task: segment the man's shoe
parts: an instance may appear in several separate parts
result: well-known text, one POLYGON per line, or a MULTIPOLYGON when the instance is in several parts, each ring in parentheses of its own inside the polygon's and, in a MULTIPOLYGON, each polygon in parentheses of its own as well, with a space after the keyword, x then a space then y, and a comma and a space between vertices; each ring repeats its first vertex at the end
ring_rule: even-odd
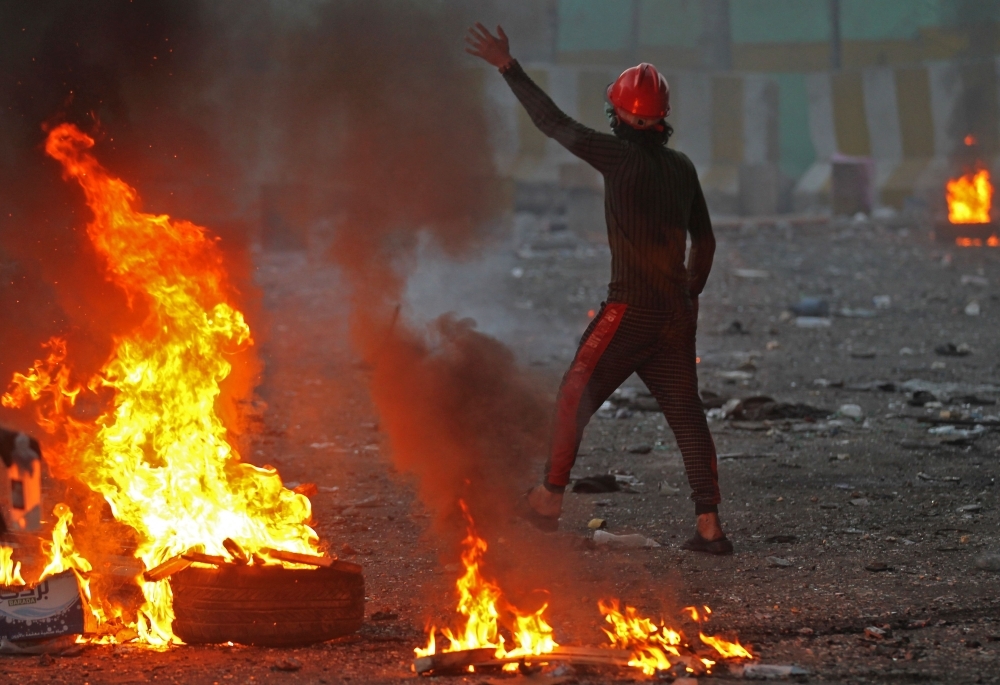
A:
POLYGON ((682 544, 681 548, 685 550, 704 553, 719 556, 727 556, 733 554, 733 545, 725 536, 713 541, 709 541, 696 532, 694 536, 682 544))
POLYGON ((532 507, 528 499, 530 488, 520 500, 517 513, 519 517, 527 521, 536 528, 544 532, 554 532, 558 531, 559 525, 559 517, 546 516, 539 513, 532 507))

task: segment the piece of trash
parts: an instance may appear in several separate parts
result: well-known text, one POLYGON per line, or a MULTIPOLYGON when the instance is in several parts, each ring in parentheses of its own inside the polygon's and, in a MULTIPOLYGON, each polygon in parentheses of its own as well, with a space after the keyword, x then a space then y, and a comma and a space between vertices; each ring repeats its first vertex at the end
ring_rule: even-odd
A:
POLYGON ((866 507, 871 505, 871 501, 866 498, 855 498, 850 500, 850 502, 853 506, 866 507))
POLYGON ((971 429, 962 429, 950 424, 938 426, 928 429, 928 433, 940 437, 959 438, 964 439, 979 436, 987 430, 981 425, 976 425, 971 429))
POLYGON ((769 556, 764 559, 768 562, 769 566, 776 567, 787 568, 793 566, 792 562, 787 559, 779 557, 769 556))
POLYGON ((812 297, 805 297, 789 307, 792 313, 799 317, 828 317, 830 310, 828 301, 822 298, 812 297))
POLYGON ((965 505, 958 508, 955 510, 959 513, 969 513, 978 512, 982 510, 982 504, 968 504, 970 505, 965 505))
POLYGON ((831 326, 831 319, 820 317, 814 317, 800 316, 795 319, 795 325, 800 328, 813 329, 829 327, 831 326))
POLYGON ((592 530, 604 530, 607 526, 607 520, 599 518, 595 518, 590 520, 588 524, 588 528, 592 530))
POLYGON ((939 355, 943 356, 958 357, 966 356, 971 354, 971 349, 968 344, 963 343, 956 346, 954 343, 949 342, 945 344, 935 347, 935 352, 939 355))
POLYGON ((843 307, 836 312, 840 316, 846 318, 873 318, 877 315, 875 311, 861 308, 855 308, 843 307))
POLYGON ((734 269, 733 274, 739 278, 754 279, 764 279, 769 278, 770 274, 768 271, 756 269, 734 269))
POLYGON ((572 492, 577 493, 590 494, 616 492, 620 491, 621 487, 616 477, 612 474, 605 474, 596 476, 590 476, 576 480, 573 485, 572 492))
POLYGON ((975 285, 984 287, 989 285, 989 280, 985 277, 974 275, 962 275, 960 279, 961 285, 975 285))
POLYGON ((640 534, 618 535, 612 534, 602 530, 595 530, 593 537, 594 543, 599 546, 606 546, 628 548, 651 548, 660 547, 660 544, 654 540, 640 534))
POLYGON ((661 494, 668 495, 672 496, 680 494, 681 491, 680 488, 674 487, 667 482, 663 481, 658 484, 658 490, 661 494))
POLYGON ((768 351, 773 351, 779 349, 780 345, 779 341, 775 340, 771 340, 766 343, 765 348, 768 351))
POLYGON ((964 309, 964 313, 969 316, 979 316, 981 312, 981 308, 979 303, 977 301, 973 300, 966 305, 964 309))
POLYGON ((864 417, 864 412, 861 406, 856 404, 844 404, 838 409, 837 414, 845 418, 849 418, 855 420, 855 421, 860 420, 864 417))
POLYGON ((928 391, 924 390, 919 390, 914 392, 912 396, 906 401, 909 406, 922 407, 931 402, 937 401, 935 395, 928 391))
POLYGON ((874 639, 880 640, 885 638, 888 636, 888 632, 886 630, 876 626, 869 626, 864 629, 865 636, 874 639))
POLYGON ((301 661, 293 657, 285 657, 274 662, 271 667, 272 670, 290 672, 299 671, 303 666, 301 661))
POLYGON ((510 272, 510 274, 513 278, 517 279, 521 278, 524 274, 524 269, 521 267, 513 267, 510 272))
POLYGON ((733 370, 731 371, 720 371, 716 372, 716 376, 723 379, 728 380, 740 381, 741 380, 749 380, 753 378, 753 373, 748 371, 738 370, 733 370))
POLYGON ((873 297, 872 300, 873 305, 878 309, 887 309, 891 307, 892 301, 891 296, 887 295, 879 295, 873 297))
POLYGON ((987 552, 976 558, 974 564, 977 569, 994 572, 1000 572, 1000 553, 992 552, 987 552))
POLYGON ((904 347, 899 350, 898 354, 901 356, 911 356, 915 354, 915 352, 912 348, 908 347, 904 347))
POLYGON ((773 544, 789 544, 797 542, 797 537, 793 535, 779 534, 780 535, 775 535, 765 538, 765 542, 773 544))
POLYGON ((745 664, 737 666, 732 666, 730 672, 735 675, 741 676, 745 679, 757 679, 764 680, 805 677, 809 675, 809 671, 796 665, 745 664))
POLYGON ((310 444, 310 447, 314 449, 325 449, 338 446, 336 442, 316 442, 310 444))

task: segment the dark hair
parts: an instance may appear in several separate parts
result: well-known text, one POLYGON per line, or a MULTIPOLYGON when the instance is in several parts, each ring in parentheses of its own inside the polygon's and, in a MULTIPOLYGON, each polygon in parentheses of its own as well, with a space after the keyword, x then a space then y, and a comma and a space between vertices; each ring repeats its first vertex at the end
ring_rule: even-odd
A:
POLYGON ((673 127, 664 119, 660 121, 658 128, 638 129, 621 120, 617 115, 610 103, 605 103, 605 112, 610 124, 613 133, 620 138, 642 145, 651 147, 666 146, 674 131, 673 127))

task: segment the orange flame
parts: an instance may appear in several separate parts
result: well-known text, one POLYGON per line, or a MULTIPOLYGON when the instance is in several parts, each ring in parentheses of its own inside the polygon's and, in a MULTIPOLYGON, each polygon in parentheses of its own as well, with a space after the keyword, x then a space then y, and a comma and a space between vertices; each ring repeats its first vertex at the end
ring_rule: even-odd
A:
POLYGON ((969 173, 947 182, 947 199, 949 214, 949 222, 956 224, 982 224, 990 222, 990 214, 993 191, 989 171, 982 169, 974 173, 969 173))
MULTIPOLYGON (((553 630, 543 617, 548 605, 544 605, 533 613, 522 612, 505 601, 499 586, 483 577, 480 571, 483 556, 488 548, 487 542, 477 535, 474 522, 464 501, 460 500, 459 504, 467 524, 467 533, 462 543, 464 548, 461 558, 465 571, 456 583, 458 602, 456 609, 462 625, 454 631, 447 627, 440 630, 449 643, 441 652, 447 652, 494 647, 497 659, 540 655, 552 652, 558 645, 553 638, 553 630), (500 606, 505 606, 513 615, 513 638, 516 646, 509 651, 499 630, 500 606)), ((437 653, 436 627, 431 627, 427 647, 414 649, 416 657, 428 656, 437 653)))
POLYGON ((14 562, 12 558, 13 552, 13 548, 5 546, 0 546, 0 587, 19 586, 27 585, 26 584, 21 574, 21 562, 14 562))
MULTIPOLYGON (((278 472, 242 463, 226 436, 226 430, 214 408, 220 382, 230 374, 229 355, 253 343, 242 313, 229 302, 221 252, 207 230, 191 223, 139 211, 137 191, 109 174, 89 152, 95 141, 70 124, 55 127, 47 137, 46 152, 62 164, 66 178, 79 182, 93 216, 86 233, 105 261, 112 280, 125 291, 130 301, 144 301, 150 311, 144 324, 118 340, 108 361, 86 387, 112 389, 114 405, 90 425, 75 424, 66 414, 80 391, 71 387, 64 343, 60 340, 49 341, 50 356, 25 375, 16 375, 10 392, 3 396, 4 406, 22 406, 29 401, 41 402, 40 423, 52 433, 60 425, 68 425, 66 450, 78 463, 77 477, 107 500, 116 519, 135 529, 139 543, 136 555, 148 569, 199 544, 206 553, 228 557, 222 541, 231 537, 250 554, 266 547, 316 555, 317 535, 307 524, 312 515, 308 498, 284 488, 278 472)), ((161 645, 175 639, 172 633, 172 598, 168 582, 140 582, 145 600, 135 627, 143 641, 161 645)))

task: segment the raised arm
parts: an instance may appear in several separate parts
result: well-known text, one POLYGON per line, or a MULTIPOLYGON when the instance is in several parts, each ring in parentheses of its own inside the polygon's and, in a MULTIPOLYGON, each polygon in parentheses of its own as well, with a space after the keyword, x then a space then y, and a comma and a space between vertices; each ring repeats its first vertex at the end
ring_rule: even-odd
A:
POLYGON ((537 128, 547 136, 554 139, 576 155, 603 173, 609 171, 619 164, 625 153, 625 144, 613 135, 600 133, 576 121, 562 112, 547 94, 535 84, 509 52, 509 41, 501 26, 497 27, 498 36, 494 37, 482 24, 477 23, 466 35, 467 52, 480 58, 497 67, 537 128))

